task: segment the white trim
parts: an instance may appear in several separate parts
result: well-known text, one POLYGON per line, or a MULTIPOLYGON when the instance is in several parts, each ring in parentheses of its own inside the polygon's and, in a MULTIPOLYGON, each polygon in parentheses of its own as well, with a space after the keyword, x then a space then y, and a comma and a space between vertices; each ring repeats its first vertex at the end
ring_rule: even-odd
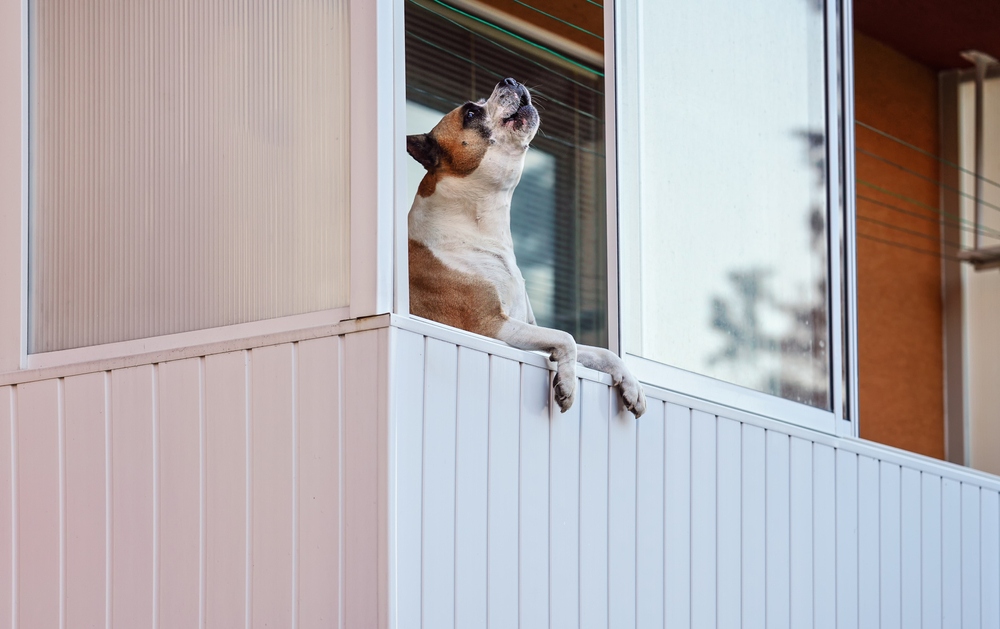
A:
MULTIPOLYGON (((836 2, 828 0, 825 5, 825 29, 826 45, 825 82, 826 196, 828 295, 828 353, 830 396, 834 415, 837 420, 843 419, 845 405, 843 323, 844 288, 843 281, 843 238, 845 190, 843 186, 841 169, 842 145, 840 140, 843 128, 840 101, 840 82, 839 29, 836 2)), ((838 422, 833 422, 831 431, 838 430, 838 422)))
POLYGON ((30 174, 30 140, 29 136, 30 120, 30 73, 29 58, 30 52, 29 9, 28 0, 21 0, 21 221, 21 244, 20 293, 20 321, 19 325, 20 341, 19 363, 21 368, 25 368, 28 344, 28 257, 29 253, 28 242, 30 174))
POLYGON ((844 345, 847 374, 847 389, 848 417, 838 421, 837 434, 859 437, 858 369, 857 270, 855 142, 854 91, 853 4, 853 0, 842 0, 840 22, 842 45, 840 60, 843 137, 844 181, 843 185, 844 203, 844 265, 846 302, 843 306, 843 311, 847 318, 846 327, 847 341, 844 345))
POLYGON ((349 0, 350 35, 350 87, 351 223, 350 316, 356 318, 390 312, 393 299, 393 223, 396 182, 394 155, 396 151, 396 101, 394 68, 396 48, 394 22, 402 17, 394 14, 399 0, 349 0))
POLYGON ((404 8, 406 0, 394 0, 396 15, 394 26, 394 35, 395 49, 393 74, 396 93, 394 100, 394 147, 393 154, 395 170, 394 185, 395 190, 394 205, 394 267, 395 275, 393 312, 404 315, 409 313, 408 259, 408 227, 407 218, 412 199, 407 197, 407 163, 410 158, 404 149, 406 132, 406 98, 405 31, 404 8))
POLYGON ((344 308, 181 333, 30 355, 26 369, 0 373, 0 386, 117 368, 206 355, 344 333, 378 326, 379 316, 357 320, 348 319, 348 307, 344 308))
POLYGON ((616 93, 616 47, 615 26, 616 0, 604 0, 604 42, 605 48, 604 61, 605 118, 606 214, 607 248, 606 252, 607 268, 607 331, 609 348, 612 352, 620 353, 622 345, 620 334, 621 306, 619 286, 620 282, 618 247, 618 156, 616 114, 617 110, 616 93))

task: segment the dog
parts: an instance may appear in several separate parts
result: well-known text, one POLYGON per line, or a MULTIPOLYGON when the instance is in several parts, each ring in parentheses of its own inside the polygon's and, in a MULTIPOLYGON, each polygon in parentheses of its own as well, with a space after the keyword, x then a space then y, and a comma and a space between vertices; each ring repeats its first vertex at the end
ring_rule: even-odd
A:
POLYGON ((563 331, 537 326, 514 253, 510 222, 510 208, 513 191, 520 179, 526 153, 541 121, 527 88, 510 77, 498 83, 488 99, 463 104, 444 116, 429 133, 407 136, 407 152, 426 169, 408 216, 408 243, 410 310, 412 314, 502 341, 519 349, 545 351, 557 366, 553 382, 554 398, 563 413, 573 405, 576 387, 576 363, 610 374, 622 397, 625 407, 638 418, 647 408, 643 388, 617 355, 606 349, 576 344, 573 336, 563 331))

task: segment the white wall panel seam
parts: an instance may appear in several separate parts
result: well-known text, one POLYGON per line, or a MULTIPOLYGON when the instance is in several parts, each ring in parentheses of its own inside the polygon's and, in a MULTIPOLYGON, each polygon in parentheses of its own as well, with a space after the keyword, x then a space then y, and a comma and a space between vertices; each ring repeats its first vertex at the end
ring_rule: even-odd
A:
POLYGON ((199 629, 205 629, 206 623, 207 595, 207 410, 206 387, 206 357, 198 357, 199 415, 199 555, 199 583, 198 588, 199 596, 198 609, 199 629))
POLYGON ((338 606, 338 612, 337 625, 338 629, 346 629, 346 568, 345 553, 346 549, 345 528, 345 486, 344 482, 345 468, 344 464, 345 456, 344 444, 346 405, 344 384, 346 380, 345 336, 337 336, 337 358, 340 376, 337 383, 338 391, 337 425, 338 443, 337 461, 338 471, 338 582, 337 586, 338 606))
POLYGON ((113 497, 112 414, 112 379, 110 371, 105 371, 104 375, 105 459, 105 621, 106 629, 112 629, 113 595, 113 581, 114 577, 113 562, 114 555, 113 534, 113 497))
POLYGON ((152 519, 152 609, 151 628, 159 629, 161 551, 160 546, 160 520, 161 510, 160 465, 161 461, 160 450, 160 363, 152 364, 152 387, 151 431, 152 439, 151 447, 152 453, 152 519))
POLYGON ((67 537, 66 488, 67 481, 66 472, 67 462, 66 457, 65 384, 64 379, 58 378, 57 384, 58 442, 59 490, 59 629, 66 629, 67 559, 67 537))
POLYGON ((252 587, 253 565, 252 549, 253 545, 253 461, 252 457, 253 439, 252 369, 253 371, 252 354, 249 350, 243 350, 244 364, 244 394, 245 414, 244 418, 245 444, 244 456, 245 470, 245 573, 244 596, 244 620, 246 629, 252 629, 252 587))
POLYGON ((292 629, 298 629, 299 623, 299 512, 299 367, 299 343, 291 343, 291 430, 292 434, 291 455, 291 534, 292 538, 291 543, 291 625, 292 629))

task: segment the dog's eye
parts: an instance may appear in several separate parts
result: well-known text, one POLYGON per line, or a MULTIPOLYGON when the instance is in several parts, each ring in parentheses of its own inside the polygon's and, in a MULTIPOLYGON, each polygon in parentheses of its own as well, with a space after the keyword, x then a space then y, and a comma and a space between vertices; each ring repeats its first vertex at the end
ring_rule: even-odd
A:
POLYGON ((473 110, 469 110, 466 115, 466 119, 471 119, 475 117, 477 111, 473 110))

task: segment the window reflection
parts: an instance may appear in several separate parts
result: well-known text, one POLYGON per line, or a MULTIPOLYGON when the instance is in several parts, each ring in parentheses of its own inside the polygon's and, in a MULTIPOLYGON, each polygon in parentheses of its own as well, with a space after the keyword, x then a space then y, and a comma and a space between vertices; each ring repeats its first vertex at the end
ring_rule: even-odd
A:
POLYGON ((724 0, 647 1, 641 4, 638 119, 639 209, 623 208, 623 243, 623 281, 631 283, 624 308, 628 351, 653 360, 821 408, 830 408, 827 220, 825 168, 824 9, 813 0, 770 0, 748 4, 724 0))

